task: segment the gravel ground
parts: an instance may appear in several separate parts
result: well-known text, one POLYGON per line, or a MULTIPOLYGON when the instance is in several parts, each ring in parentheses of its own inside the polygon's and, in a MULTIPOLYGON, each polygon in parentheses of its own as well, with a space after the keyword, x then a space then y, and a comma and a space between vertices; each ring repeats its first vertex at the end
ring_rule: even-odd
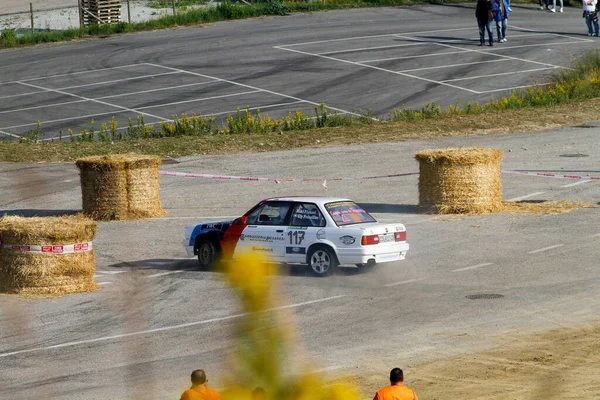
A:
MULTIPOLYGON (((79 19, 77 2, 72 0, 53 0, 34 5, 34 28, 41 30, 62 30, 75 27, 79 27, 79 19)), ((15 29, 19 31, 31 29, 31 22, 28 3, 22 2, 11 1, 6 5, 2 5, 0 9, 0 30, 15 29)), ((167 8, 159 9, 146 6, 149 2, 145 0, 141 1, 131 0, 130 5, 132 22, 141 22, 159 18, 160 17, 172 13, 172 8, 167 8)), ((127 21, 129 17, 126 2, 123 1, 121 21, 127 21)))

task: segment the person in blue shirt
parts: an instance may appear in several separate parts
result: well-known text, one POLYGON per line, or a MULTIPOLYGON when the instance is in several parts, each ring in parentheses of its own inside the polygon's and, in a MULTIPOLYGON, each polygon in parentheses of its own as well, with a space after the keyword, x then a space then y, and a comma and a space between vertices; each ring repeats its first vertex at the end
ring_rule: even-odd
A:
POLYGON ((498 38, 498 42, 503 43, 507 41, 506 36, 507 26, 507 22, 509 15, 509 9, 506 0, 494 0, 496 10, 498 10, 494 19, 496 23, 497 32, 498 38))

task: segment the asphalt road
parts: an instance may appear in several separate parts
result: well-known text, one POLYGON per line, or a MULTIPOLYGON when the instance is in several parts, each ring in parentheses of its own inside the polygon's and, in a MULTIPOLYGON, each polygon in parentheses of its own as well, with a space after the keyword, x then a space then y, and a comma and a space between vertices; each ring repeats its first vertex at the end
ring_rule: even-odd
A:
MULTIPOLYGON (((361 275, 350 269, 325 279, 311 277, 301 268, 283 268, 272 278, 281 285, 281 305, 290 305, 295 317, 300 347, 294 361, 311 360, 317 369, 331 373, 382 374, 382 384, 391 365, 404 367, 496 345, 507 332, 521 333, 582 324, 598 318, 600 307, 598 260, 600 241, 600 219, 597 209, 582 209, 564 215, 541 216, 497 215, 450 218, 417 213, 417 176, 352 183, 331 181, 326 193, 318 182, 277 184, 261 182, 217 181, 164 177, 161 183, 161 199, 169 214, 160 219, 132 222, 101 223, 95 242, 98 275, 96 280, 104 286, 97 292, 49 300, 22 299, 11 296, 0 296, 0 398, 15 400, 40 397, 58 399, 175 399, 188 384, 189 371, 205 367, 213 386, 220 387, 228 368, 231 329, 239 311, 234 297, 218 272, 198 272, 195 260, 187 260, 181 243, 184 225, 238 215, 263 198, 280 195, 325 195, 349 197, 363 204, 381 220, 405 222, 411 249, 407 259, 361 275), (503 298, 472 300, 465 297, 478 294, 500 294, 503 298)), ((486 146, 504 150, 503 169, 600 175, 599 128, 565 128, 558 131, 342 147, 318 147, 271 153, 192 157, 162 166, 164 170, 273 177, 350 177, 416 171, 413 156, 418 149, 454 146, 486 146)), ((77 168, 70 164, 1 164, 0 169, 0 214, 46 215, 76 212, 81 207, 77 168)), ((525 197, 531 200, 567 200, 600 204, 600 183, 523 176, 503 175, 504 199, 525 197)))
POLYGON ((340 113, 357 113, 371 111, 378 116, 390 115, 395 108, 419 108, 430 101, 441 106, 487 100, 508 94, 512 89, 544 82, 547 76, 570 64, 573 57, 598 45, 597 38, 588 38, 580 8, 566 8, 564 13, 553 14, 537 10, 531 5, 515 5, 509 21, 508 42, 480 48, 472 4, 397 8, 380 8, 305 14, 218 23, 200 27, 133 34, 40 47, 3 51, 0 67, 0 136, 23 136, 41 121, 41 139, 67 137, 69 127, 76 134, 89 127, 94 118, 96 131, 114 116, 120 127, 126 127, 128 119, 144 113, 146 123, 156 124, 173 118, 173 114, 190 113, 214 114, 221 122, 238 108, 250 107, 279 118, 297 109, 311 114, 315 105, 323 103, 340 113))

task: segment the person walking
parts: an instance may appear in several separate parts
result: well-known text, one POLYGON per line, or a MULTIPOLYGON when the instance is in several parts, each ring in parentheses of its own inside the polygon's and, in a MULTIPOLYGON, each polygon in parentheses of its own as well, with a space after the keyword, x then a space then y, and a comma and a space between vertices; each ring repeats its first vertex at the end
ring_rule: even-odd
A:
MULTIPOLYGON (((549 9, 550 12, 555 13, 556 11, 556 0, 553 0, 553 4, 552 8, 549 9)), ((560 7, 559 12, 562 13, 563 11, 563 0, 559 0, 560 7)))
POLYGON ((539 0, 539 9, 541 10, 545 10, 543 9, 549 10, 549 0, 539 0))
POLYGON ((588 36, 600 36, 599 31, 599 26, 597 14, 596 9, 597 0, 582 0, 583 6, 583 17, 585 18, 588 31, 588 36))
POLYGON ((509 12, 508 6, 506 0, 495 0, 495 4, 498 11, 495 18, 496 25, 498 38, 498 42, 502 43, 506 42, 507 20, 508 20, 509 12))
POLYGON ((418 400, 418 398, 414 391, 405 386, 404 385, 404 378, 403 371, 399 368, 393 368, 390 373, 390 386, 380 389, 374 396, 373 400, 418 400))
POLYGON ((496 9, 492 0, 478 0, 476 7, 476 13, 475 13, 478 24, 479 34, 480 38, 480 42, 479 46, 483 46, 485 43, 485 32, 487 29, 489 40, 489 45, 493 46, 492 22, 495 17, 494 10, 497 14, 497 9, 496 9))
POLYGON ((208 387, 208 380, 204 370, 199 369, 192 372, 191 377, 192 386, 182 394, 180 400, 221 400, 220 394, 215 390, 208 387))

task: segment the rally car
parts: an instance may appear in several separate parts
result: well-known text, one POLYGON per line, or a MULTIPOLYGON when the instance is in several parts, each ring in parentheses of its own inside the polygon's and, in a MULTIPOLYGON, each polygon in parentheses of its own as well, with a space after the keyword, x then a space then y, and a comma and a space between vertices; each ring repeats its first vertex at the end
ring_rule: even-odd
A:
POLYGON ((263 253, 270 261, 282 263, 294 263, 307 264, 316 275, 323 276, 330 274, 340 265, 355 265, 361 268, 369 268, 379 263, 390 262, 404 259, 409 248, 406 230, 402 223, 378 223, 369 213, 349 199, 317 197, 282 197, 263 200, 242 216, 232 221, 212 222, 186 227, 184 244, 189 257, 196 255, 202 268, 208 267, 220 258, 232 259, 245 252, 263 253))

